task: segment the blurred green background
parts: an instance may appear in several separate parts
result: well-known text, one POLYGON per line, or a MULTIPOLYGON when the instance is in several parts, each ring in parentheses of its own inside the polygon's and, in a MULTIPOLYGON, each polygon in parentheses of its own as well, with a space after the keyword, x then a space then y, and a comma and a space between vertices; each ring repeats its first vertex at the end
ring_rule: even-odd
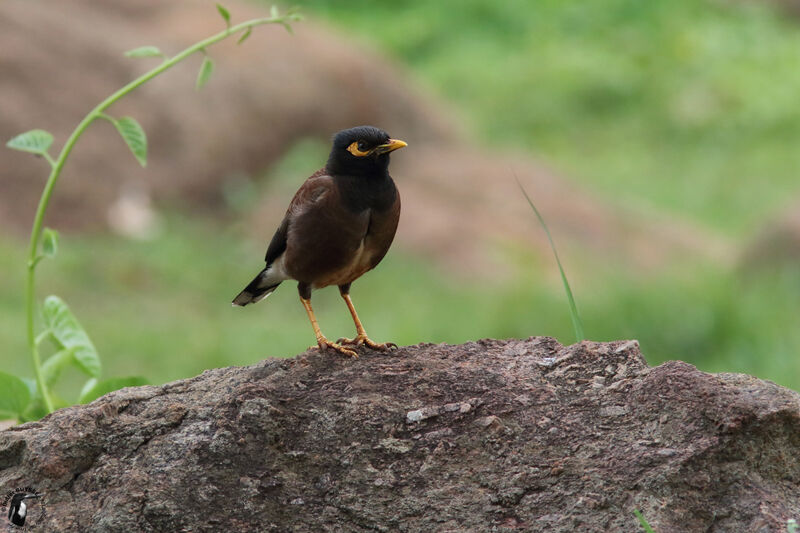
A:
MULTIPOLYGON (((800 200, 800 156, 800 21, 760 2, 706 2, 694 0, 611 0, 600 2, 446 0, 394 3, 354 0, 348 2, 298 1, 305 15, 347 31, 366 46, 404 65, 416 82, 447 102, 477 144, 523 150, 610 204, 668 213, 730 240, 736 250, 744 250, 761 227, 800 200)), ((102 354, 106 376, 140 374, 157 383, 193 375, 209 367, 252 363, 267 356, 293 356, 313 343, 314 337, 292 283, 287 283, 256 308, 232 309, 228 302, 254 274, 273 228, 264 228, 262 242, 252 242, 242 225, 172 214, 155 240, 140 243, 104 235, 64 237, 58 259, 41 264, 39 294, 57 293, 69 302, 102 354)), ((792 262, 749 269, 736 258, 717 264, 689 260, 678 267, 646 274, 627 271, 624 265, 584 265, 574 256, 566 265, 588 337, 593 340, 637 338, 650 365, 679 358, 708 371, 746 372, 800 389, 800 273, 792 262)), ((393 249, 378 269, 354 284, 353 299, 372 339, 403 344, 549 335, 566 344, 574 342, 567 304, 560 285, 552 283, 552 258, 533 259, 522 250, 514 279, 477 281, 452 275, 428 259, 393 249)), ((24 242, 0 237, 0 339, 7 354, 25 354, 23 303, 24 242)), ((291 152, 263 181, 291 188, 318 166, 328 147, 312 144, 291 152)), ((315 293, 314 302, 323 331, 330 337, 352 336, 352 322, 335 288, 315 293)), ((14 357, 7 370, 30 376, 27 357, 14 357)), ((519 224, 535 224, 534 214, 519 224)))

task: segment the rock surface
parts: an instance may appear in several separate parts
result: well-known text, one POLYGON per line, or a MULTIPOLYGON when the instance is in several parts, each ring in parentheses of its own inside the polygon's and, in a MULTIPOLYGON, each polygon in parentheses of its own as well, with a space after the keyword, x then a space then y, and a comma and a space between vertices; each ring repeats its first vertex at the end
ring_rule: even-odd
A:
POLYGON ((116 391, 86 406, 63 409, 39 421, 0 432, 0 491, 28 485, 45 494, 47 531, 641 531, 631 512, 638 507, 657 531, 784 531, 787 519, 800 517, 800 395, 771 383, 740 375, 702 373, 687 363, 671 362, 649 369, 635 342, 581 343, 565 348, 549 337, 524 340, 487 340, 458 345, 421 345, 401 348, 390 354, 363 353, 357 361, 311 350, 292 359, 268 360, 249 367, 210 370, 197 377, 168 384, 116 391))

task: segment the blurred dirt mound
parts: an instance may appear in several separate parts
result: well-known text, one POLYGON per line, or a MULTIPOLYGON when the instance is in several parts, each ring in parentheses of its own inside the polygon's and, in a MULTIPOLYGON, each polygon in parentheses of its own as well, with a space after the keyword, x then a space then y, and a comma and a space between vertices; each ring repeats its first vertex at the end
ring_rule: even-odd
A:
POLYGON ((491 153, 461 146, 442 151, 434 147, 417 148, 413 157, 400 153, 393 162, 393 173, 402 177, 401 190, 404 199, 401 232, 435 256, 444 253, 453 265, 481 265, 486 272, 502 268, 503 251, 523 243, 527 247, 533 244, 546 255, 549 265, 552 261, 547 239, 517 183, 517 178, 541 212, 563 251, 580 254, 580 258, 615 263, 627 263, 637 269, 649 269, 690 257, 724 258, 727 254, 726 246, 717 239, 677 220, 653 213, 646 216, 602 201, 569 181, 559 177, 527 157, 495 151, 491 153), (425 224, 414 224, 414 220, 424 220, 425 224))
MULTIPOLYGON (((112 116, 135 116, 148 133, 150 154, 147 169, 139 168, 111 124, 101 121, 93 125, 78 143, 57 187, 49 222, 62 228, 93 229, 106 226, 109 208, 125 190, 141 190, 140 184, 160 202, 178 201, 182 206, 216 208, 221 205, 221 183, 233 175, 260 171, 278 159, 296 140, 312 136, 328 139, 334 131, 360 123, 374 123, 431 143, 456 137, 443 114, 412 89, 393 65, 362 47, 358 47, 310 22, 296 24, 294 37, 279 26, 258 27, 242 47, 233 38, 208 50, 217 65, 209 84, 199 93, 193 87, 201 56, 195 57, 142 87, 110 109, 112 116)), ((212 2, 130 0, 110 3, 79 0, 70 2, 0 2, 0 98, 4 103, 0 122, 0 136, 4 141, 28 129, 43 128, 54 133, 58 149, 79 120, 104 98, 155 64, 158 59, 128 59, 122 52, 143 45, 155 45, 169 55, 225 27, 212 2)), ((47 172, 46 164, 26 154, 3 149, 0 173, 0 225, 23 231, 28 230, 47 172)), ((268 14, 248 3, 227 2, 236 21, 268 14)))
MULTIPOLYGON (((515 173, 524 184, 561 240, 577 249, 645 268, 694 256, 724 257, 725 249, 717 239, 671 221, 613 206, 592 197, 529 159, 465 144, 442 103, 432 101, 407 82, 408 74, 382 57, 309 21, 296 24, 294 37, 279 27, 259 27, 242 47, 233 38, 208 50, 217 66, 209 84, 199 93, 192 89, 201 57, 193 58, 131 94, 112 108, 111 115, 137 117, 149 136, 149 164, 140 169, 110 123, 95 123, 78 143, 55 193, 47 222, 61 229, 94 230, 111 227, 123 233, 143 234, 151 220, 149 203, 220 213, 225 207, 223 187, 227 181, 253 175, 277 162, 296 142, 309 137, 327 140, 337 130, 358 124, 375 124, 408 141, 411 147, 396 157, 392 168, 405 202, 398 242, 466 272, 493 273, 503 266, 492 249, 533 246, 549 255, 546 242, 514 181, 515 173)), ((5 108, 0 120, 0 140, 36 127, 54 132, 57 149, 86 112, 108 95, 153 65, 156 59, 127 59, 122 52, 143 45, 155 45, 170 55, 224 27, 212 2, 129 0, 111 3, 80 0, 69 2, 0 2, 0 73, 0 94, 5 108)), ((23 235, 29 228, 47 171, 46 164, 24 153, 0 150, 0 224, 23 235)), ((287 198, 266 198, 255 216, 254 237, 265 242, 284 211, 287 198)), ((266 14, 249 3, 228 2, 236 21, 266 14)))
POLYGON ((740 266, 747 271, 768 271, 775 268, 788 267, 796 270, 800 264, 800 204, 796 204, 775 219, 765 224, 763 228, 756 234, 746 246, 740 260, 740 266))

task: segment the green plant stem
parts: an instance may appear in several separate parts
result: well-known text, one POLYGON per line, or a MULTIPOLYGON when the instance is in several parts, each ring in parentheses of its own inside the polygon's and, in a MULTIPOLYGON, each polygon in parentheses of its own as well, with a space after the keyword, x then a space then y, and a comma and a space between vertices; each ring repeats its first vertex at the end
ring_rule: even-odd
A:
POLYGON ((52 399, 43 378, 41 367, 41 361, 34 329, 35 270, 38 263, 38 251, 42 233, 44 216, 52 194, 66 160, 77 141, 86 129, 96 118, 100 118, 108 107, 133 90, 172 67, 194 53, 214 44, 240 31, 260 25, 274 23, 286 25, 288 20, 295 20, 290 16, 276 16, 253 19, 230 27, 189 47, 170 58, 166 58, 161 64, 132 81, 115 92, 100 103, 85 116, 70 135, 55 162, 47 153, 46 158, 51 165, 51 171, 38 205, 33 224, 29 246, 26 285, 26 301, 27 335, 37 386, 48 413, 54 412, 52 399))

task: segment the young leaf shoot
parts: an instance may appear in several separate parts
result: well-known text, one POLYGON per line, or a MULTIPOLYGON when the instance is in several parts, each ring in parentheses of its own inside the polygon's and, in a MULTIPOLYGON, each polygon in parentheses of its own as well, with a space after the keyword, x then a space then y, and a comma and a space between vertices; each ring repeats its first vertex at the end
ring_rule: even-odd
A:
POLYGON ((153 46, 142 46, 129 51, 125 52, 125 56, 131 58, 159 57, 166 57, 164 53, 160 51, 157 47, 153 46))
POLYGON ((206 84, 210 78, 214 68, 214 64, 213 60, 209 56, 205 56, 199 70, 196 82, 196 90, 201 90, 206 84))
POLYGON ((133 117, 123 117, 113 121, 115 126, 129 148, 141 166, 146 168, 147 158, 147 140, 145 132, 138 122, 133 117))

